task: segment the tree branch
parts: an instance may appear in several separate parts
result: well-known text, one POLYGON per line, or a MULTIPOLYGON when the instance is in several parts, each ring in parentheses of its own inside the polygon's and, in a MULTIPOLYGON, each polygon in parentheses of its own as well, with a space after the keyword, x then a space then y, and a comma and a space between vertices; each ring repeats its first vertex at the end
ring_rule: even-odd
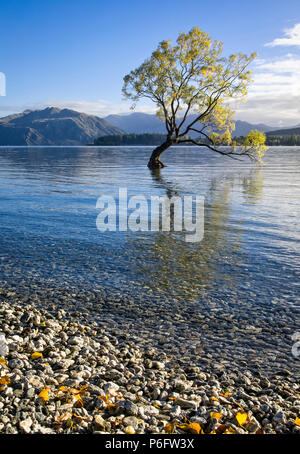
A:
POLYGON ((226 152, 216 148, 208 144, 204 143, 199 143, 196 141, 192 139, 183 139, 185 140, 181 140, 177 143, 192 143, 197 146, 202 147, 206 147, 211 150, 225 156, 227 156, 235 160, 237 160, 242 161, 236 157, 247 156, 251 159, 256 160, 254 156, 250 154, 252 150, 244 150, 246 151, 240 153, 232 151, 226 152))

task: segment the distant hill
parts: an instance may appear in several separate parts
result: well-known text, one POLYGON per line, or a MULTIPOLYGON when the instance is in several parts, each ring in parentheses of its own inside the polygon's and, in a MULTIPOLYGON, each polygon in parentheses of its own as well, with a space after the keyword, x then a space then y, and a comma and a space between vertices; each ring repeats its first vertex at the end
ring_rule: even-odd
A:
POLYGON ((129 134, 133 133, 136 134, 152 133, 159 134, 166 134, 164 124, 159 118, 154 115, 142 113, 130 113, 132 114, 120 115, 110 115, 104 118, 105 120, 109 122, 113 125, 125 131, 129 134))
MULTIPOLYGON (((126 115, 110 115, 104 118, 111 124, 125 131, 129 134, 133 133, 138 134, 148 133, 165 134, 165 127, 163 121, 162 121, 154 115, 142 113, 133 113, 126 115)), ((236 128, 232 136, 245 136, 253 129, 266 132, 271 131, 276 128, 273 128, 264 124, 251 124, 244 121, 236 120, 236 128)), ((190 135, 194 137, 198 136, 198 134, 192 132, 190 135)), ((195 118, 195 115, 191 115, 189 119, 195 118)))
POLYGON ((300 136, 300 126, 298 126, 291 128, 287 129, 273 130, 268 132, 267 135, 278 136, 289 136, 296 135, 300 136))
POLYGON ((93 142, 95 138, 106 135, 120 134, 124 134, 124 131, 97 116, 89 115, 68 109, 61 109, 53 107, 49 107, 42 110, 27 110, 19 114, 14 114, 0 119, 0 145, 84 145, 89 142, 93 142))

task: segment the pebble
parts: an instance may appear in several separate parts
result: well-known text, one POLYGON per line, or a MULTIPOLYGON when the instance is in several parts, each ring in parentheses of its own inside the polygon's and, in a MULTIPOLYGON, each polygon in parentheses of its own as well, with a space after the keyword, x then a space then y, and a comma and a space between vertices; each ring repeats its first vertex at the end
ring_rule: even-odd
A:
POLYGON ((96 433, 129 434, 150 433, 166 434, 167 424, 172 424, 173 432, 178 434, 193 433, 193 427, 188 424, 199 424, 204 433, 213 433, 222 430, 241 434, 254 433, 299 433, 299 428, 295 422, 300 415, 299 384, 297 377, 283 369, 278 373, 266 377, 264 369, 251 370, 234 367, 230 363, 221 368, 212 367, 215 362, 213 354, 207 354, 203 367, 194 364, 190 356, 184 362, 155 348, 137 344, 123 331, 112 332, 98 323, 84 324, 82 320, 77 322, 66 312, 55 313, 29 304, 25 306, 2 300, 0 307, 1 345, 5 354, 0 364, 0 378, 2 382, 0 390, 0 431, 7 434, 26 433, 96 433), (235 417, 240 411, 247 413, 247 421, 240 425, 235 417), (36 359, 31 357, 38 345, 41 356, 36 359))

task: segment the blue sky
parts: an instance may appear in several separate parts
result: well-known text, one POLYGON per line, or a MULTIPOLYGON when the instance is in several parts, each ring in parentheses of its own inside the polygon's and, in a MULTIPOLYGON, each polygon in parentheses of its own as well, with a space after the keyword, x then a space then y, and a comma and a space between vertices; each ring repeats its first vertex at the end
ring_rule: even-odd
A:
MULTIPOLYGON (((300 123, 300 24, 300 0, 255 0, 249 1, 223 0, 152 0, 148 1, 142 0, 0 0, 0 71, 6 75, 6 96, 0 96, 0 116, 30 108, 41 108, 48 105, 67 107, 101 116, 111 113, 125 112, 129 110, 129 103, 122 101, 121 89, 123 76, 144 61, 163 38, 175 40, 180 31, 187 31, 195 25, 206 31, 215 39, 224 41, 224 54, 240 51, 247 53, 257 51, 260 55, 252 68, 255 78, 247 103, 238 108, 237 118, 257 122, 263 122, 276 125, 292 125, 300 123)), ((142 101, 136 110, 151 111, 152 107, 142 101)))

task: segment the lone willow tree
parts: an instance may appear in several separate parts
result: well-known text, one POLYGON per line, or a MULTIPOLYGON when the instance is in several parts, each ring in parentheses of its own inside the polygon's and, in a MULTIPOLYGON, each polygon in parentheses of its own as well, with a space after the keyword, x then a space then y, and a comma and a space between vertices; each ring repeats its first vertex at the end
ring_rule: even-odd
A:
POLYGON ((223 43, 218 41, 212 41, 208 34, 194 27, 187 34, 182 33, 177 37, 176 45, 172 45, 170 41, 162 41, 158 47, 144 63, 124 77, 123 95, 133 101, 133 109, 140 98, 148 98, 157 105, 157 116, 164 121, 166 130, 166 139, 161 145, 154 149, 147 166, 152 169, 165 167, 160 158, 162 153, 172 145, 190 143, 236 159, 240 156, 246 155, 251 159, 260 161, 266 149, 265 142, 265 134, 252 130, 239 146, 232 139, 231 134, 235 127, 233 116, 234 112, 229 106, 229 101, 235 100, 242 100, 246 98, 248 85, 251 80, 251 72, 248 67, 255 57, 255 52, 249 56, 242 53, 231 55, 227 58, 222 57, 223 43))

